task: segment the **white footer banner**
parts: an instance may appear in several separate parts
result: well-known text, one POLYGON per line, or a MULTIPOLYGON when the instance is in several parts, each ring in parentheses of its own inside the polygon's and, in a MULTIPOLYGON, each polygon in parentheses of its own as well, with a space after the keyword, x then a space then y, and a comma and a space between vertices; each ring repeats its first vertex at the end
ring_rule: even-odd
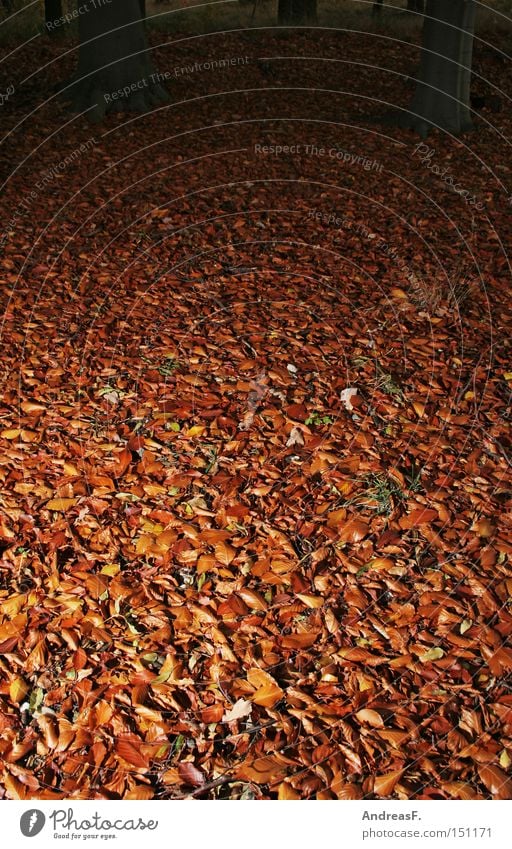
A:
POLYGON ((237 803, 191 800, 174 801, 67 801, 51 802, 32 800, 28 802, 4 801, 1 844, 5 848, 55 849, 59 846, 103 846, 107 844, 118 849, 164 849, 178 845, 187 849, 202 847, 206 849, 282 849, 357 849, 361 848, 394 849, 486 847, 494 849, 512 849, 511 801, 460 801, 393 802, 363 801, 296 801, 287 803, 270 801, 241 801, 237 803))

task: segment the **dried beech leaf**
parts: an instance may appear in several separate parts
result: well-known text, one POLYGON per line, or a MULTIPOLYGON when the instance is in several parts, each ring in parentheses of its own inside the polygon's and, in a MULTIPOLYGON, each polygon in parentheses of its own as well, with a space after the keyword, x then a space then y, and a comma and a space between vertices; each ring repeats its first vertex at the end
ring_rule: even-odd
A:
POLYGON ((203 773, 191 762, 181 762, 178 767, 179 776, 183 782, 193 787, 200 787, 205 784, 206 779, 203 773))

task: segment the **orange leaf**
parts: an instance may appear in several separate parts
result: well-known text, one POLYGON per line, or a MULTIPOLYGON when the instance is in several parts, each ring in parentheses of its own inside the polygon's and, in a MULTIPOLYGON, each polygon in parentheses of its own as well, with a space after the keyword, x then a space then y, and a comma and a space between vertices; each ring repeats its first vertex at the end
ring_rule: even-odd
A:
POLYGON ((322 607, 324 603, 323 597, 316 596, 309 594, 298 594, 298 598, 308 607, 312 609, 322 607))
POLYGON ((369 533, 369 527, 367 523, 362 520, 355 518, 353 518, 344 523, 340 532, 340 541, 354 543, 363 539, 369 533))
POLYGON ((311 647, 316 641, 320 632, 316 631, 310 631, 286 636, 281 638, 280 642, 284 648, 297 649, 311 647))
POLYGON ((254 703, 265 707, 272 707, 283 697, 284 693, 272 676, 267 673, 263 670, 258 668, 253 668, 248 670, 247 677, 251 685, 257 688, 255 693, 250 698, 254 703))
POLYGON ((502 770, 496 766, 487 764, 479 767, 478 771, 480 778, 485 786, 496 799, 503 800, 508 800, 512 799, 512 779, 502 770))
POLYGON ((140 748, 142 744, 140 741, 133 741, 125 739, 118 739, 114 747, 115 752, 124 760, 135 767, 142 768, 149 768, 149 762, 146 756, 141 753, 140 748))
POLYGON ((437 510, 432 509, 420 508, 414 510, 406 516, 400 519, 400 527, 404 529, 409 529, 430 523, 439 518, 437 510))
POLYGON ((391 795, 396 785, 403 774, 403 770, 399 770, 380 775, 375 776, 374 791, 378 796, 387 796, 391 795))
POLYGON ((149 786, 138 785, 129 791, 123 798, 130 800, 146 800, 153 799, 154 795, 154 791, 149 786))
POLYGON ((279 787, 278 792, 278 800, 298 800, 302 797, 292 788, 290 784, 286 782, 282 782, 279 787))
POLYGON ((377 711, 370 709, 362 709, 357 712, 356 716, 359 721, 370 725, 373 727, 378 727, 382 728, 384 726, 384 722, 381 716, 377 711))
POLYGON ((262 611, 267 609, 267 605, 265 601, 262 596, 258 593, 249 589, 243 588, 238 590, 237 594, 245 601, 247 605, 253 609, 262 611))
POLYGON ((224 565, 227 566, 232 562, 236 554, 236 550, 232 546, 225 542, 220 542, 215 545, 215 556, 218 561, 224 565))

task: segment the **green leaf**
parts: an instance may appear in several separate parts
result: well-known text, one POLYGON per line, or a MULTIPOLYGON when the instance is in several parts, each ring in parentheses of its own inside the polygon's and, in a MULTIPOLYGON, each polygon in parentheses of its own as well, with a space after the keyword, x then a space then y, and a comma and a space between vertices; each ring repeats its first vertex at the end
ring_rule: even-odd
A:
POLYGON ((29 709, 31 713, 36 712, 42 703, 44 696, 44 691, 40 688, 35 688, 31 693, 29 701, 29 709))
POLYGON ((179 734, 174 742, 174 754, 178 755, 182 749, 185 744, 186 740, 186 739, 183 734, 179 734))

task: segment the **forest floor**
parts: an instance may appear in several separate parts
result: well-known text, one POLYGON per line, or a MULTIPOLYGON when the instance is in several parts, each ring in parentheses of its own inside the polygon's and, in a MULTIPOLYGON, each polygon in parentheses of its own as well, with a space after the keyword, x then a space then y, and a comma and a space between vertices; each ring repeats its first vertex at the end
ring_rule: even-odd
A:
POLYGON ((51 89, 73 69, 76 52, 43 38, 0 63, 4 139, 4 188, 1 203, 2 388, 0 412, 0 784, 6 798, 294 798, 503 799, 512 797, 512 618, 511 355, 510 245, 510 72, 499 51, 477 40, 473 89, 485 100, 472 133, 458 140, 435 133, 423 144, 410 132, 370 120, 393 104, 408 104, 418 47, 374 35, 261 31, 196 35, 152 33, 156 68, 165 76, 172 103, 148 115, 115 115, 98 127, 68 113, 51 89), (498 82, 503 108, 488 99, 495 91, 487 80, 498 82))

